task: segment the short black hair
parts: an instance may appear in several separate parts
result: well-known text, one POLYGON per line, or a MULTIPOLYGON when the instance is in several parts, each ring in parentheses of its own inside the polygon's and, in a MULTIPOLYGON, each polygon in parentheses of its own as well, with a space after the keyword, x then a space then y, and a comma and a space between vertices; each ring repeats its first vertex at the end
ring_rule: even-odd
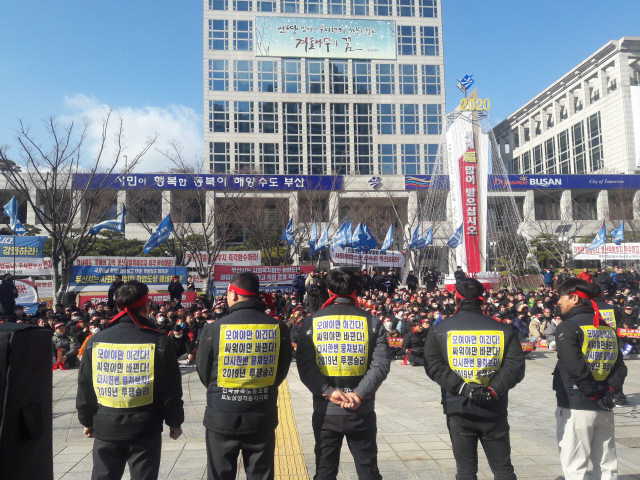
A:
MULTIPOLYGON (((117 290, 114 296, 114 301, 117 308, 121 310, 139 300, 149 293, 149 289, 147 285, 136 280, 131 280, 124 283, 124 285, 117 290)), ((139 314, 143 306, 130 310, 135 314, 139 314)))
POLYGON ((246 271, 235 274, 231 279, 230 284, 240 288, 258 295, 260 288, 260 281, 258 276, 253 273, 249 271, 246 271))
POLYGON ((589 298, 580 298, 580 305, 591 306, 591 300, 601 295, 601 289, 596 285, 580 279, 574 278, 568 279, 559 286, 558 291, 560 296, 570 295, 574 294, 578 291, 589 296, 589 298))
POLYGON ((458 281, 455 286, 457 291, 460 295, 466 299, 474 299, 480 297, 484 294, 485 290, 484 286, 477 279, 473 278, 466 278, 458 281))
POLYGON ((351 295, 357 288, 358 281, 356 275, 352 272, 341 268, 330 270, 326 278, 327 289, 331 291, 333 294, 340 295, 351 295))

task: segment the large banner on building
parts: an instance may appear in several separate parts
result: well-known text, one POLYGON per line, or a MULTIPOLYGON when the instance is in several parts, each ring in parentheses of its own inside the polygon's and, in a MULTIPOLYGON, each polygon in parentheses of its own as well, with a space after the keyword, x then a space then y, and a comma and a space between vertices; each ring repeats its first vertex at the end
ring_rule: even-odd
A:
POLYGON ((38 293, 41 299, 45 298, 47 299, 53 297, 53 284, 52 280, 34 280, 34 283, 38 290, 38 293))
MULTIPOLYGON (((261 264, 261 251, 220 251, 215 260, 215 265, 242 266, 256 266, 261 264)), ((193 256, 190 252, 187 252, 185 258, 186 266, 194 268, 198 266, 193 256)), ((205 267, 209 265, 209 253, 203 251, 198 253, 202 259, 203 265, 205 267)))
MULTIPOLYGON (((107 294, 94 293, 92 294, 83 294, 78 296, 77 305, 83 305, 86 301, 90 301, 95 304, 101 302, 106 302, 108 298, 107 294)), ((181 303, 183 307, 190 308, 195 300, 197 293, 195 292, 183 292, 181 303)), ((158 303, 171 301, 168 293, 150 293, 149 296, 150 300, 158 303)))
POLYGON ((15 257, 16 262, 35 262, 35 259, 42 259, 44 255, 44 247, 47 237, 43 236, 31 236, 27 237, 4 235, 0 235, 0 260, 13 262, 15 257))
POLYGON ((392 20, 364 20, 298 17, 282 16, 255 16, 255 50, 256 56, 307 58, 396 59, 396 23, 392 20))
POLYGON ((572 254, 574 260, 605 260, 640 260, 640 243, 626 243, 621 245, 617 245, 613 243, 608 243, 600 247, 590 251, 588 249, 591 244, 585 243, 572 243, 572 254))
POLYGON ((73 266, 69 287, 69 291, 106 291, 115 279, 115 275, 119 274, 123 276, 123 281, 136 280, 146 284, 151 289, 166 289, 175 274, 180 277, 180 283, 185 284, 187 279, 187 267, 169 267, 165 268, 139 267, 106 267, 84 266, 73 266))
POLYGON ((338 264, 347 264, 366 265, 380 267, 394 267, 401 268, 405 266, 405 257, 404 252, 388 250, 382 254, 378 249, 371 250, 367 253, 361 252, 357 252, 349 246, 345 248, 332 245, 330 249, 330 258, 333 263, 338 264))
POLYGON ((216 286, 221 286, 225 283, 227 284, 235 274, 246 271, 250 271, 258 276, 262 285, 266 287, 268 283, 277 283, 290 285, 297 272, 301 270, 306 274, 315 269, 315 266, 251 266, 247 267, 227 266, 216 266, 214 270, 214 282, 216 286))
POLYGON ((37 276, 51 275, 52 263, 50 257, 45 257, 41 259, 35 259, 31 261, 16 261, 14 270, 13 258, 7 258, 0 260, 0 274, 11 273, 15 271, 15 275, 26 276, 39 275, 37 276))
POLYGON ((175 257, 131 257, 101 256, 81 256, 76 259, 73 265, 80 266, 113 267, 122 267, 126 266, 131 267, 175 267, 175 257))

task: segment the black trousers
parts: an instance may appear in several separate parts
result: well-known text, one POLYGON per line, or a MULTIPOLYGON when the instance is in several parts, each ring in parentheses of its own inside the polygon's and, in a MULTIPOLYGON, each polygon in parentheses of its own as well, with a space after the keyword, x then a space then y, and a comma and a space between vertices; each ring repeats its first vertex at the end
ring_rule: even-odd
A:
POLYGON ((157 433, 140 439, 123 441, 109 441, 94 439, 92 480, 114 480, 121 479, 126 465, 128 463, 132 480, 157 480, 160 465, 162 440, 161 434, 157 433))
POLYGON ((348 446, 353 456, 359 480, 377 480, 382 479, 377 467, 377 446, 376 439, 377 429, 375 411, 361 415, 354 414, 350 415, 330 415, 314 412, 312 422, 315 440, 316 472, 313 480, 332 480, 336 479, 339 469, 341 446, 346 435, 348 446))
POLYGON ((517 480, 511 462, 510 453, 509 426, 506 418, 496 421, 490 421, 477 417, 471 417, 460 415, 447 415, 447 422, 457 469, 456 480, 477 480, 478 461, 477 450, 479 440, 482 445, 495 480, 517 480))
POLYGON ((242 451, 244 466, 247 480, 272 480, 274 476, 275 430, 259 434, 233 436, 221 435, 206 428, 207 466, 208 480, 236 480, 238 455, 242 451))

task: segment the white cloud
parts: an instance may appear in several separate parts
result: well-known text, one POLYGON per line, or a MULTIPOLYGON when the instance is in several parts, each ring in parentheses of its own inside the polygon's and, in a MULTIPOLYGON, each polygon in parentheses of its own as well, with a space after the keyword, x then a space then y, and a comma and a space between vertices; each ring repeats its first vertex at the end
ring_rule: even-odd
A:
POLYGON ((124 140, 126 147, 125 154, 130 162, 144 147, 146 138, 158 135, 157 142, 145 155, 134 171, 141 172, 165 172, 174 165, 157 151, 167 149, 169 141, 176 140, 183 146, 183 157, 190 163, 202 162, 204 140, 202 117, 191 108, 180 105, 171 105, 167 107, 131 107, 113 108, 93 97, 89 97, 83 94, 77 94, 65 98, 65 104, 72 114, 59 118, 64 122, 72 118, 78 121, 86 116, 93 122, 87 136, 86 151, 96 155, 100 144, 102 124, 106 111, 113 109, 110 123, 107 150, 102 157, 105 162, 111 161, 114 157, 115 146, 113 140, 113 135, 121 117, 123 121, 124 140))

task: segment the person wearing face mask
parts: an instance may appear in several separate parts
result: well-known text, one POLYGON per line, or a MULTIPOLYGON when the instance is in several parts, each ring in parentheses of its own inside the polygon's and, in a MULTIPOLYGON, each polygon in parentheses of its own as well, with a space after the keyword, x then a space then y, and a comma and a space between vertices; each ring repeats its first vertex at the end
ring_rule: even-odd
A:
POLYGON ((550 324, 541 312, 540 314, 532 316, 529 326, 529 332, 531 336, 530 341, 536 342, 536 343, 543 339, 546 339, 546 330, 550 324))
POLYGON ((189 336, 185 331, 180 324, 176 324, 174 327, 170 338, 172 338, 172 343, 177 359, 179 365, 187 365, 194 361, 193 349, 193 345, 189 336))
MULTIPOLYGON (((13 315, 15 308, 16 303, 15 299, 18 298, 18 292, 14 284, 12 275, 7 273, 3 277, 2 281, 0 284, 0 305, 3 310, 4 315, 13 315)), ((13 321, 11 318, 9 321, 13 321)))
POLYGON ((298 298, 294 295, 292 295, 290 300, 287 304, 285 308, 285 319, 287 320, 289 319, 292 312, 298 305, 298 298))
POLYGON ((419 366, 424 366, 424 347, 429 329, 424 329, 420 320, 416 319, 412 321, 412 331, 407 334, 404 338, 401 353, 406 356, 406 365, 419 366))
POLYGON ((94 317, 94 319, 90 322, 88 330, 89 330, 88 334, 85 340, 81 343, 82 345, 78 353, 78 357, 81 362, 86 345, 88 341, 92 336, 96 334, 101 330, 99 317, 94 317))
POLYGON ((169 333, 173 330, 173 326, 168 320, 165 314, 159 312, 155 320, 155 325, 156 329, 162 332, 169 333))

